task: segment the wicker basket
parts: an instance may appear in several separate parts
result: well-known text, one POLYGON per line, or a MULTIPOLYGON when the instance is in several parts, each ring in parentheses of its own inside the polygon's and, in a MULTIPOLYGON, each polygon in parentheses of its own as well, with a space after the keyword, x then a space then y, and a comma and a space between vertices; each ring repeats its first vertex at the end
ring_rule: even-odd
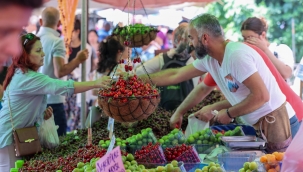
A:
MULTIPOLYGON (((159 30, 152 29, 148 31, 141 31, 145 28, 143 27, 132 27, 137 29, 137 33, 135 33, 132 35, 131 35, 128 33, 124 34, 126 35, 114 34, 115 35, 116 35, 119 41, 122 45, 124 45, 124 41, 128 40, 131 43, 127 46, 130 47, 140 47, 144 45, 148 45, 150 42, 156 38, 158 31, 159 30), (129 39, 126 38, 129 37, 129 39), (146 33, 143 33, 144 32, 146 33)), ((120 32, 124 28, 119 28, 120 32)))
POLYGON ((98 101, 99 106, 102 108, 105 114, 115 119, 116 121, 121 122, 133 122, 145 119, 147 118, 154 112, 158 105, 160 101, 160 97, 158 94, 157 96, 145 97, 137 97, 132 99, 128 99, 128 101, 126 102, 122 102, 121 99, 111 99, 113 98, 99 96, 98 101))
MULTIPOLYGON (((131 36, 129 40, 130 40, 130 45, 129 43, 128 47, 140 47, 144 45, 148 45, 151 41, 155 39, 157 34, 157 31, 150 31, 150 32, 142 34, 138 33, 139 34, 133 34, 135 35, 131 36)), ((117 35, 119 41, 123 46, 124 44, 125 39, 126 41, 126 36, 117 35)))

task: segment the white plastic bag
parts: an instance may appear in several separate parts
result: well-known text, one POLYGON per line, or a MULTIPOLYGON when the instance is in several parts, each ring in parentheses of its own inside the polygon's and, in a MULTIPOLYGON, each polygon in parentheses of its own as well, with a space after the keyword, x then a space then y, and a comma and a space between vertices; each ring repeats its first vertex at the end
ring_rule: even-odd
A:
POLYGON ((302 147, 303 139, 303 125, 301 125, 299 130, 289 146, 285 152, 282 164, 282 168, 281 172, 302 172, 303 170, 303 155, 302 157, 303 151, 303 145, 302 147))
POLYGON ((188 119, 188 123, 187 127, 185 131, 185 137, 187 138, 192 134, 198 131, 205 130, 203 129, 209 128, 209 122, 205 122, 198 119, 193 115, 195 114, 190 114, 192 115, 189 115, 188 119))
POLYGON ((53 114, 49 119, 45 120, 44 120, 40 126, 39 134, 40 142, 42 146, 50 149, 56 147, 57 145, 58 147, 60 143, 58 135, 57 130, 59 127, 55 125, 54 118, 53 114))

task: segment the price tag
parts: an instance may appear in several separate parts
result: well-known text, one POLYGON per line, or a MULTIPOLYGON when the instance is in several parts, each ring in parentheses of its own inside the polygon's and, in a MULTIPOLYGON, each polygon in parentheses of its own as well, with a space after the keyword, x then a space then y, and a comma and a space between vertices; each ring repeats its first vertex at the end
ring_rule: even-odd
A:
POLYGON ((107 150, 107 153, 106 154, 110 152, 110 150, 111 152, 115 144, 115 135, 113 135, 111 139, 111 141, 107 150))
POLYGON ((125 172, 125 169, 122 160, 120 147, 119 146, 117 147, 108 153, 106 154, 96 162, 96 166, 97 172, 125 172))
POLYGON ((109 138, 112 139, 113 134, 113 130, 114 124, 111 124, 109 132, 109 138))
POLYGON ((111 124, 113 127, 114 123, 114 119, 110 117, 108 119, 108 124, 107 129, 109 132, 111 128, 111 124))

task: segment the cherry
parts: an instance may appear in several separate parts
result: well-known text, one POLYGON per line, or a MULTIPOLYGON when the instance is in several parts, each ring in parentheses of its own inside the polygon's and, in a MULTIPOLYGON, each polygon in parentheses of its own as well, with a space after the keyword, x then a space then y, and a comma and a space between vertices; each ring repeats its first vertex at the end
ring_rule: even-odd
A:
POLYGON ((128 72, 129 70, 129 66, 127 65, 125 65, 125 71, 128 72))
POLYGON ((125 40, 124 43, 125 46, 129 46, 131 43, 131 41, 125 40))

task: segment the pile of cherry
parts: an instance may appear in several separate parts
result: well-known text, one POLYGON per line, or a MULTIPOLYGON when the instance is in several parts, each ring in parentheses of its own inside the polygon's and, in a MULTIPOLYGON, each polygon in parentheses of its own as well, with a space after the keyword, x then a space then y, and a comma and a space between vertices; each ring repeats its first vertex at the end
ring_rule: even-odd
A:
POLYGON ((182 161, 185 163, 199 163, 200 161, 199 155, 198 154, 194 146, 190 145, 181 144, 183 145, 178 145, 170 148, 166 148, 164 152, 166 158, 169 162, 173 160, 182 161))
POLYGON ((168 148, 166 148, 164 152, 162 148, 159 143, 154 144, 150 143, 146 146, 143 146, 141 149, 136 151, 135 154, 135 158, 138 162, 142 162, 155 163, 159 164, 174 161, 172 160, 182 161, 185 163, 199 163, 200 159, 198 154, 194 146, 184 144, 168 148))
MULTIPOLYGON (((87 163, 91 161, 91 159, 96 158, 100 158, 104 156, 106 154, 107 150, 97 146, 93 145, 86 145, 86 147, 81 148, 72 154, 65 157, 61 157, 54 159, 46 161, 37 160, 31 161, 26 161, 23 165, 21 169, 18 170, 23 172, 42 171, 52 171, 61 170, 67 172, 71 172, 76 168, 78 163, 80 162, 87 163)), ((121 151, 121 155, 127 156, 126 152, 121 151)))
POLYGON ((164 155, 163 151, 159 143, 154 144, 150 143, 148 145, 144 146, 139 150, 138 149, 135 153, 135 158, 137 162, 146 163, 150 163, 163 164, 167 162, 164 155))

